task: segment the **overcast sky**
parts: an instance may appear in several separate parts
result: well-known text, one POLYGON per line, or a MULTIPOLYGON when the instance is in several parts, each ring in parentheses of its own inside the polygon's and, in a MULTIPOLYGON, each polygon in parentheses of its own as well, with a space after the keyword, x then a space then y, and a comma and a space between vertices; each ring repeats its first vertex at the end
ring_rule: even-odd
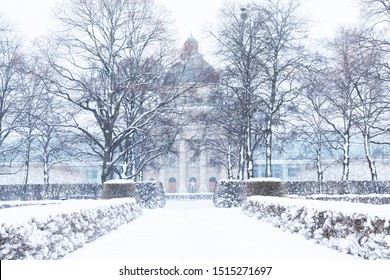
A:
MULTIPOLYGON (((64 0, 0 0, 0 13, 15 26, 18 31, 28 40, 45 34, 51 25, 50 16, 50 12, 55 4, 64 0)), ((154 0, 164 4, 172 13, 173 18, 176 20, 179 40, 183 41, 192 33, 200 42, 201 50, 205 35, 202 32, 204 25, 216 22, 219 9, 223 0, 154 0)), ((303 13, 316 23, 316 27, 313 30, 313 34, 318 37, 331 36, 340 24, 348 24, 356 21, 359 9, 357 4, 360 0, 301 0, 303 13)))

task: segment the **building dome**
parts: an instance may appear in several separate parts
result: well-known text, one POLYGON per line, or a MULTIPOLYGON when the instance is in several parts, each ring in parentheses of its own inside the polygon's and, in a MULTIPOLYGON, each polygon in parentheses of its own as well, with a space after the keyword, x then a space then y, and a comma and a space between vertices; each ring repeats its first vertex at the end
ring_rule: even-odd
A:
POLYGON ((184 44, 184 47, 185 53, 193 53, 198 51, 198 45, 199 47, 198 40, 191 34, 187 39, 184 44))
POLYGON ((191 32, 191 34, 187 39, 185 42, 185 44, 189 44, 198 45, 198 41, 192 34, 191 32))
POLYGON ((198 40, 191 34, 184 43, 184 47, 181 56, 181 61, 179 62, 170 69, 166 75, 164 83, 167 84, 171 84, 177 82, 185 83, 189 82, 194 83, 194 82, 203 83, 207 84, 214 83, 218 80, 218 74, 209 63, 205 61, 201 55, 198 50, 198 40))

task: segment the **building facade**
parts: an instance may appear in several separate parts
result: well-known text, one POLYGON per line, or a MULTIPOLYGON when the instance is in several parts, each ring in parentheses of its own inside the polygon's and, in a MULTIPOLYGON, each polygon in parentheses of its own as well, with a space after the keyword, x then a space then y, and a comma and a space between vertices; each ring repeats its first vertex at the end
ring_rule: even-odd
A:
POLYGON ((199 51, 198 41, 192 35, 185 41, 181 56, 181 61, 167 75, 167 81, 180 79, 179 84, 186 88, 190 83, 193 88, 180 97, 176 104, 182 111, 182 126, 175 143, 174 153, 169 153, 160 159, 159 169, 147 168, 144 172, 144 180, 157 180, 163 183, 167 192, 171 193, 180 192, 213 192, 217 180, 227 177, 226 171, 213 161, 213 155, 200 147, 204 136, 207 131, 200 120, 203 114, 207 114, 210 91, 218 80, 217 72, 205 61, 199 51))

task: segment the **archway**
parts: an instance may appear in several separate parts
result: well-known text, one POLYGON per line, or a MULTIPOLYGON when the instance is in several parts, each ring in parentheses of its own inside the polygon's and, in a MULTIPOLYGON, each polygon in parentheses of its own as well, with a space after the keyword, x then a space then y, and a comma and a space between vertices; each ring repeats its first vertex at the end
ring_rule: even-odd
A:
POLYGON ((214 193, 217 182, 217 179, 214 177, 210 177, 209 179, 208 188, 209 192, 210 192, 214 193))
POLYGON ((170 179, 169 177, 168 186, 168 192, 171 193, 176 193, 177 191, 177 182, 176 178, 172 177, 170 179))
POLYGON ((193 193, 197 192, 197 181, 195 177, 190 177, 188 183, 188 192, 193 193))

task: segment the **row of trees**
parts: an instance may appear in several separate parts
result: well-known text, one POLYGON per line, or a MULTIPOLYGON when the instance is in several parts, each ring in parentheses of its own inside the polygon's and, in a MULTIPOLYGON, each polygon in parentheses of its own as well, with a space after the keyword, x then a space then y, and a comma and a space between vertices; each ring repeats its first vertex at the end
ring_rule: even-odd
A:
MULTIPOLYGON (((61 27, 48 38, 38 41, 34 51, 25 52, 9 26, 3 20, 0 25, 0 153, 3 164, 1 172, 10 172, 11 161, 23 159, 25 179, 27 184, 30 161, 37 160, 43 162, 44 183, 49 183, 49 171, 53 164, 81 157, 102 162, 102 181, 112 178, 114 172, 125 178, 141 178, 143 168, 148 164, 156 163, 155 159, 173 149, 175 139, 181 126, 177 99, 200 85, 196 82, 184 81, 187 61, 180 61, 180 54, 174 47, 170 28, 173 24, 166 10, 150 0, 69 0, 55 11, 61 27), (175 75, 165 78, 170 69, 175 69, 175 75)), ((293 0, 266 0, 251 3, 228 3, 222 8, 217 30, 209 33, 218 43, 219 49, 217 54, 220 59, 220 80, 210 97, 211 111, 202 118, 209 131, 216 130, 215 136, 207 140, 207 148, 215 151, 231 177, 252 178, 255 159, 264 156, 266 164, 265 176, 270 177, 273 156, 292 142, 304 147, 306 159, 313 154, 317 165, 318 180, 323 180, 325 169, 322 158, 325 151, 343 162, 343 180, 348 180, 351 139, 358 137, 364 145, 365 153, 373 181, 378 179, 372 145, 385 145, 390 125, 389 118, 390 100, 389 91, 388 41, 382 27, 390 17, 388 1, 374 0, 361 0, 372 11, 371 16, 382 21, 376 26, 342 28, 332 41, 322 45, 325 51, 314 53, 305 46, 307 22, 298 17, 299 3, 293 0)))
MULTIPOLYGON (((3 22, 0 26, 1 84, 1 134, 0 151, 3 156, 3 162, 9 164, 12 160, 24 158, 25 182, 28 182, 28 167, 34 157, 39 157, 44 166, 44 181, 49 184, 49 170, 53 164, 78 157, 102 162, 102 182, 112 178, 114 173, 126 178, 134 178, 141 176, 145 165, 171 149, 179 129, 178 118, 174 118, 173 100, 197 86, 194 82, 179 87, 180 73, 184 73, 185 65, 181 63, 181 72, 177 70, 176 80, 171 78, 168 84, 164 81, 167 70, 178 64, 179 53, 173 48, 170 29, 172 23, 166 10, 150 0, 69 0, 55 11, 61 27, 47 39, 42 39, 36 45, 36 52, 24 53, 11 31, 3 22)), ((2 171, 8 172, 4 164, 2 171)))
POLYGON ((223 161, 230 177, 247 178, 253 177, 253 167, 254 159, 265 158, 265 177, 272 177, 272 155, 291 149, 304 151, 288 159, 313 159, 316 163, 318 180, 322 181, 328 165, 324 165, 323 157, 342 162, 342 180, 348 180, 351 155, 351 140, 363 143, 365 156, 369 168, 372 180, 378 180, 378 174, 375 164, 374 148, 390 144, 387 138, 390 127, 389 69, 387 60, 389 51, 385 30, 390 14, 390 5, 388 1, 374 0, 361 1, 364 6, 370 9, 370 20, 377 23, 380 17, 381 24, 341 27, 333 39, 321 44, 321 50, 313 52, 314 47, 308 48, 306 34, 307 22, 297 16, 300 8, 299 1, 267 1, 249 3, 228 3, 221 11, 219 27, 216 31, 210 31, 211 36, 219 42, 219 55, 223 63, 220 85, 213 94, 214 113, 204 119, 209 125, 213 125, 224 137, 210 141, 211 147, 223 154, 223 161), (235 163, 238 167, 238 174, 233 174, 235 163))

